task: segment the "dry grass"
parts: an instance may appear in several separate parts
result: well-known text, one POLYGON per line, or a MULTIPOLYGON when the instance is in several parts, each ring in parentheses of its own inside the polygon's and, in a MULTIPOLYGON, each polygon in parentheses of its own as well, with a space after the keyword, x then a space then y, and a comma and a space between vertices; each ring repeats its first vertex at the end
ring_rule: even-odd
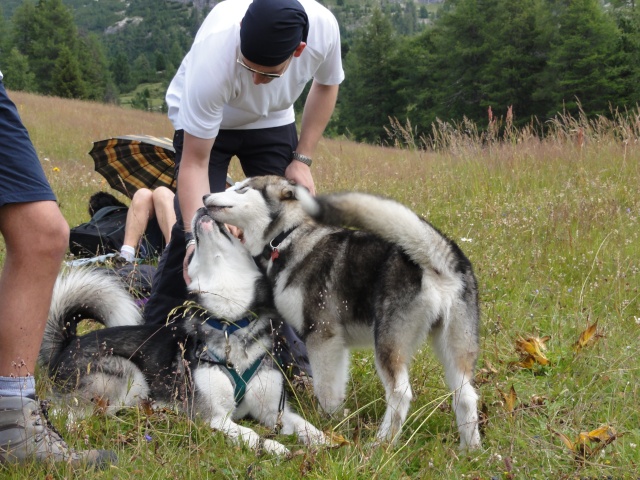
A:
MULTIPOLYGON (((220 435, 167 411, 149 415, 135 408, 116 418, 92 417, 65 434, 77 445, 90 444, 117 450, 122 462, 117 468, 87 478, 477 478, 636 478, 640 459, 640 388, 637 381, 640 364, 640 224, 640 160, 638 111, 611 120, 559 117, 550 126, 551 135, 541 140, 533 127, 517 132, 504 123, 489 136, 470 124, 436 126, 433 143, 411 137, 410 126, 394 125, 399 149, 326 139, 320 143, 313 171, 318 191, 359 190, 390 196, 414 208, 460 244, 474 264, 481 289, 482 313, 482 352, 477 379, 485 418, 483 449, 468 456, 456 451, 457 435, 439 365, 426 348, 416 358, 411 372, 416 395, 411 418, 400 446, 387 450, 368 447, 382 413, 381 391, 369 352, 355 352, 347 408, 352 413, 345 418, 329 419, 317 414, 312 397, 304 393, 294 400, 295 407, 322 428, 333 428, 352 442, 350 446, 332 450, 301 449, 295 457, 285 460, 256 456, 245 449, 229 446, 220 435), (518 367, 517 338, 549 336, 546 366, 518 367), (580 432, 590 432, 603 424, 612 426, 616 435, 570 451, 559 434, 574 442, 580 432), (597 320, 597 334, 578 352, 573 347, 581 333, 597 320)), ((13 93, 68 220, 72 225, 86 219, 86 202, 91 192, 106 187, 92 170, 92 162, 87 153, 92 141, 115 135, 137 133, 171 136, 171 128, 164 116, 100 105, 13 93)), ((12 479, 51 474, 56 478, 71 476, 68 471, 33 466, 0 469, 0 474, 12 479)), ((231 172, 236 180, 243 176, 235 163, 231 172)))

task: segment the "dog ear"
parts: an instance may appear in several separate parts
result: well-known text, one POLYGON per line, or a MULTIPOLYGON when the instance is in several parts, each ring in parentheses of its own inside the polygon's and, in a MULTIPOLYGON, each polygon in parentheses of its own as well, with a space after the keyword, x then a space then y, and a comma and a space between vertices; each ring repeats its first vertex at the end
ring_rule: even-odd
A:
POLYGON ((280 198, 281 196, 281 200, 295 200, 296 198, 295 191, 296 185, 292 184, 282 188, 280 198))

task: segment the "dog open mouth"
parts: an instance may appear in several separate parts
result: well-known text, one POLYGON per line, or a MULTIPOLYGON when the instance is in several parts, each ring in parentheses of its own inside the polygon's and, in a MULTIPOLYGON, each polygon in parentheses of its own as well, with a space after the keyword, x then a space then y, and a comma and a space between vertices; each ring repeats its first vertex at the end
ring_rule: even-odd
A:
POLYGON ((215 222, 215 220, 211 216, 208 209, 204 207, 200 207, 197 211, 193 221, 194 225, 202 225, 200 224, 215 222))
POLYGON ((222 235, 227 238, 231 237, 231 233, 224 224, 219 222, 212 217, 209 210, 205 207, 201 207, 197 211, 193 221, 193 227, 192 229, 197 241, 199 241, 201 235, 205 235, 207 231, 211 233, 207 234, 210 235, 217 231, 222 235))
POLYGON ((213 212, 234 208, 232 206, 224 205, 213 205, 205 207, 210 211, 213 212))

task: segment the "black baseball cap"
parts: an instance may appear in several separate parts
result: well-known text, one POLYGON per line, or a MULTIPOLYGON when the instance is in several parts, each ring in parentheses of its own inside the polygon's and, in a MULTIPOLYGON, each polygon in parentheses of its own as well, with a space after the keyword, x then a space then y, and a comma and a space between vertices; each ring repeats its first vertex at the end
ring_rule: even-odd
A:
POLYGON ((240 32, 240 44, 241 52, 244 58, 258 65, 270 67, 279 65, 284 62, 290 57, 301 42, 306 42, 309 28, 308 17, 303 7, 298 0, 254 0, 250 5, 242 21, 240 32))

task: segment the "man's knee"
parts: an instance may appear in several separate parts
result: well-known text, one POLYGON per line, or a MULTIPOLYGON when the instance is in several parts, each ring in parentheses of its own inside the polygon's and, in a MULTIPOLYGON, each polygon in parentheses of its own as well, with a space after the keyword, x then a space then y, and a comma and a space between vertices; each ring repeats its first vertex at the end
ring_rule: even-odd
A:
POLYGON ((68 247, 69 237, 69 226, 57 205, 54 201, 42 201, 4 205, 0 217, 0 228, 4 237, 8 253, 17 257, 25 255, 44 258, 52 257, 60 261, 68 247))
POLYGON ((171 190, 166 187, 157 187, 153 192, 153 200, 155 205, 172 205, 174 194, 171 190))
POLYGON ((144 188, 140 188, 133 195, 131 203, 131 207, 138 204, 148 205, 152 202, 153 198, 153 193, 150 189, 144 188))
POLYGON ((69 245, 69 226, 62 214, 58 211, 58 215, 52 215, 48 222, 43 223, 38 226, 34 226, 34 230, 38 237, 35 242, 35 247, 43 258, 51 258, 53 261, 60 262, 66 252, 69 245))

